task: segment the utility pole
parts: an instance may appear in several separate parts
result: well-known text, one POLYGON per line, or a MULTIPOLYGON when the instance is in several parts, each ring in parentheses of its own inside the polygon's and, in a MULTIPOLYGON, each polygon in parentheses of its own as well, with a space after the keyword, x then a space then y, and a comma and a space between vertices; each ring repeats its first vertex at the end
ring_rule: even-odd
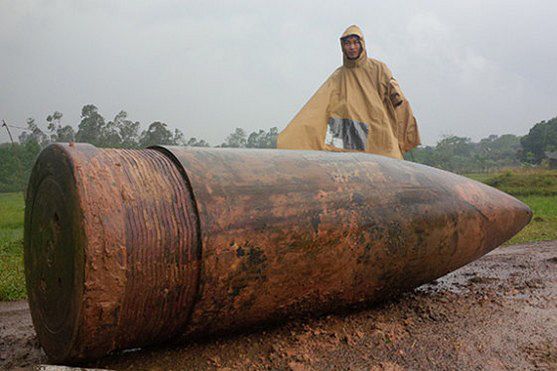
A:
POLYGON ((8 125, 6 123, 4 119, 2 120, 3 124, 2 126, 5 127, 7 131, 10 138, 10 140, 12 144, 12 146, 16 146, 14 144, 13 138, 8 125))
POLYGON ((3 118, 2 121, 3 122, 2 126, 5 127, 9 135, 12 146, 13 154, 17 162, 18 166, 18 175, 23 184, 21 190, 22 194, 25 199, 25 192, 24 177, 21 160, 20 159, 17 153, 15 145, 9 126, 5 121, 3 118))

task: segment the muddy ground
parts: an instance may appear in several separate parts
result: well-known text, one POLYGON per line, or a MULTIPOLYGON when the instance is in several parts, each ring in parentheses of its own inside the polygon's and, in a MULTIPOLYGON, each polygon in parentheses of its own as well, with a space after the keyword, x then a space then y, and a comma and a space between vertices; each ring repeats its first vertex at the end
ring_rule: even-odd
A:
MULTIPOLYGON (((81 364, 82 367, 121 369, 317 369, 448 369, 557 369, 557 240, 538 243, 500 248, 475 262, 434 282, 385 303, 364 308, 356 308, 332 315, 299 319, 269 328, 260 328, 247 333, 216 337, 182 345, 173 345, 128 352, 100 360, 81 364)), ((0 369, 22 367, 48 362, 38 343, 32 325, 26 302, 0 303, 0 369)))

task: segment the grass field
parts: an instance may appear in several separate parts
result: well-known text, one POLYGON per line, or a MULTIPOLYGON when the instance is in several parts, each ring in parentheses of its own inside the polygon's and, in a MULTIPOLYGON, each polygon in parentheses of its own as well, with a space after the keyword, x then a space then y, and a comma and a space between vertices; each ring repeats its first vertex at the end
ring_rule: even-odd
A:
POLYGON ((528 168, 522 168, 518 169, 511 169, 497 173, 489 174, 484 173, 467 175, 468 177, 484 183, 515 196, 528 196, 532 195, 545 196, 557 196, 557 170, 548 170, 528 168))
POLYGON ((532 221, 518 234, 505 244, 507 245, 545 240, 550 240, 557 239, 557 171, 526 168, 524 169, 514 169, 492 174, 470 174, 467 176, 499 189, 516 197, 528 205, 533 211, 534 215, 532 221))
POLYGON ((0 193, 0 301, 15 300, 26 297, 23 267, 23 247, 22 243, 23 233, 24 203, 22 193, 0 193))
MULTIPOLYGON (((493 186, 512 194, 530 206, 535 214, 531 223, 506 244, 513 244, 557 239, 557 171, 537 170, 527 169, 529 170, 511 170, 493 174, 470 174, 469 177, 493 186)), ((23 267, 23 255, 22 246, 24 205, 22 193, 6 193, 0 195, 0 301, 6 301, 22 299, 26 297, 23 267)))

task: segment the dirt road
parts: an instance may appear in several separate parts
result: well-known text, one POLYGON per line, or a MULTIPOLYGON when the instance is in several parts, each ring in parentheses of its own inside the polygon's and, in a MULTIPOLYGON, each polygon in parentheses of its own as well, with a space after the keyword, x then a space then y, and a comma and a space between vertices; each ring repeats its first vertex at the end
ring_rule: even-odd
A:
MULTIPOLYGON (((87 367, 122 369, 311 369, 419 369, 557 369, 557 240, 539 243, 501 248, 431 284, 423 286, 394 300, 378 305, 352 309, 332 315, 299 319, 275 327, 258 329, 248 333, 216 337, 183 345, 175 345, 128 352, 81 365, 87 367)), ((32 327, 28 308, 25 302, 0 303, 0 369, 26 366, 47 361, 37 341, 32 327)))

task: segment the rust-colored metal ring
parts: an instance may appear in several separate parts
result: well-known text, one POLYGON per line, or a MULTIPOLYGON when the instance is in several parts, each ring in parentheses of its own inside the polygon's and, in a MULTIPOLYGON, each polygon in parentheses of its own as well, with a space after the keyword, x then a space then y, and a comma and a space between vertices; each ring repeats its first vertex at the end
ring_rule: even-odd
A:
POLYGON ((59 354, 61 358, 66 358, 76 336, 79 325, 78 320, 82 305, 84 256, 83 252, 86 242, 83 233, 84 227, 71 166, 67 158, 61 157, 62 153, 57 147, 53 147, 48 151, 43 152, 36 164, 28 188, 25 227, 25 267, 29 301, 36 330, 40 339, 53 339, 41 343, 48 354, 59 354), (60 159, 47 164, 41 161, 48 155, 60 159))
POLYGON ((27 285, 32 316, 41 343, 51 359, 66 361, 105 354, 115 349, 140 346, 169 339, 182 329, 188 320, 197 290, 200 249, 197 212, 185 174, 166 156, 154 150, 122 150, 98 149, 89 145, 56 144, 44 150, 36 162, 28 188, 25 230, 25 261, 27 285))

